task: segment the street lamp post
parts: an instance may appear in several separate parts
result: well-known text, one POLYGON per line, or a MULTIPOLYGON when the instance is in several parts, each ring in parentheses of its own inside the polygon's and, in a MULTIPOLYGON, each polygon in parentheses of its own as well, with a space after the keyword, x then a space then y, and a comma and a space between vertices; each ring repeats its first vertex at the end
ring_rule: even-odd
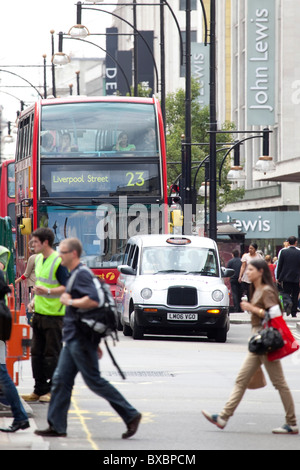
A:
MULTIPOLYGON (((56 91, 55 74, 55 65, 52 60, 52 93, 55 98, 56 96, 56 91)), ((51 30, 50 32, 51 36, 51 40, 52 58, 54 55, 54 30, 51 30)))
POLYGON ((166 119, 166 102, 165 79, 165 40, 164 25, 165 21, 164 14, 164 8, 165 4, 161 2, 160 3, 160 52, 161 79, 160 84, 161 82, 161 105, 162 113, 163 117, 164 129, 166 128, 165 117, 166 119))
MULTIPOLYGON (((134 72, 133 70, 134 78, 134 96, 138 96, 138 47, 138 43, 136 34, 134 34, 134 72)), ((137 30, 137 25, 136 6, 136 0, 133 0, 133 22, 134 30, 137 30)))
POLYGON ((43 55, 43 59, 44 71, 43 69, 44 75, 44 98, 47 98, 47 86, 46 75, 47 77, 46 70, 46 54, 43 55))
POLYGON ((186 198, 185 203, 189 205, 191 202, 191 136, 191 0, 186 0, 186 104, 185 102, 186 110, 186 120, 185 133, 187 146, 186 147, 186 177, 185 186, 186 198))
POLYGON ((216 179, 216 134, 217 130, 216 107, 216 39, 215 35, 216 25, 216 9, 215 0, 211 0, 210 3, 210 102, 209 106, 210 112, 210 157, 209 162, 210 164, 209 169, 210 183, 209 194, 210 198, 209 211, 209 237, 216 241, 217 239, 217 203, 216 192, 217 188, 216 179))
POLYGON ((183 218, 184 222, 183 229, 183 233, 188 232, 190 235, 192 231, 192 209, 191 180, 191 104, 191 0, 186 0, 186 41, 185 58, 186 58, 185 87, 185 142, 182 142, 182 177, 181 182, 182 206, 183 218))
POLYGON ((76 72, 76 76, 77 90, 77 95, 80 95, 80 71, 76 71, 75 74, 76 72))

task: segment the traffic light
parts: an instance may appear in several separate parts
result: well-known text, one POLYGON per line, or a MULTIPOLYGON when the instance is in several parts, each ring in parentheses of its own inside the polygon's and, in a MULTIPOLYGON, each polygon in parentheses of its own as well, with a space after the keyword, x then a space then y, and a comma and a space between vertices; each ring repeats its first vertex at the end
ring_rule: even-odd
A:
POLYGON ((180 184, 177 184, 175 183, 170 186, 170 195, 168 198, 168 205, 170 206, 174 204, 181 204, 181 200, 182 200, 180 192, 181 191, 180 186, 180 184))

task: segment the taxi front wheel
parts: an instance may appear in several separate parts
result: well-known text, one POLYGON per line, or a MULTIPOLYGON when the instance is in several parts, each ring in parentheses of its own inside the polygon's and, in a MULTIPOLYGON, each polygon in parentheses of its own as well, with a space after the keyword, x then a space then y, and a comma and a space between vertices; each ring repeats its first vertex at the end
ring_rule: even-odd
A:
POLYGON ((133 332, 130 326, 125 324, 124 322, 123 328, 123 332, 124 336, 132 336, 133 332))
POLYGON ((223 328, 218 328, 214 333, 214 339, 217 341, 215 342, 225 343, 227 339, 227 329, 223 328))
POLYGON ((133 311, 130 316, 130 327, 131 325, 133 339, 143 339, 144 334, 144 330, 143 327, 137 325, 136 321, 135 320, 135 312, 133 311))
POLYGON ((136 325, 136 323, 134 323, 132 336, 133 336, 134 339, 143 339, 144 335, 144 333, 143 328, 136 325))

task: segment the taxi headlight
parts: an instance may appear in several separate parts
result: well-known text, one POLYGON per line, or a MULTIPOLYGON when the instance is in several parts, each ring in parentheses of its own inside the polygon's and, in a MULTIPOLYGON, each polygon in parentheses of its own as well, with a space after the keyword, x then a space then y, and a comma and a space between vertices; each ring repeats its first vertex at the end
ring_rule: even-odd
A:
POLYGON ((220 290, 216 290, 212 292, 212 297, 214 301, 219 302, 223 300, 224 296, 223 292, 220 290))
POLYGON ((147 300, 151 298, 152 296, 152 290, 149 288, 143 288, 140 293, 142 298, 145 300, 147 300))

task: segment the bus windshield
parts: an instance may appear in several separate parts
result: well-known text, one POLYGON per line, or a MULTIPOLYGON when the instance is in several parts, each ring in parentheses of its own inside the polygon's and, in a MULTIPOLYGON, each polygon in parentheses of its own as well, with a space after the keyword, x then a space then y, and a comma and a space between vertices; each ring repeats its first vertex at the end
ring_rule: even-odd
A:
POLYGON ((41 205, 39 212, 39 227, 48 227, 52 229, 55 235, 53 248, 58 250, 59 243, 66 238, 76 238, 80 239, 83 246, 83 251, 81 261, 91 268, 116 268, 122 258, 126 240, 121 240, 118 235, 120 231, 115 231, 110 234, 109 229, 103 237, 99 237, 99 223, 105 219, 103 223, 107 224, 116 222, 109 219, 109 215, 105 207, 100 211, 93 206, 68 207, 56 206, 45 206, 41 205))
POLYGON ((61 156, 67 158, 97 156, 101 157, 119 155, 142 156, 157 156, 159 151, 155 110, 152 105, 142 103, 118 102, 83 102, 79 103, 66 103, 42 106, 41 118, 40 153, 42 158, 61 156))

